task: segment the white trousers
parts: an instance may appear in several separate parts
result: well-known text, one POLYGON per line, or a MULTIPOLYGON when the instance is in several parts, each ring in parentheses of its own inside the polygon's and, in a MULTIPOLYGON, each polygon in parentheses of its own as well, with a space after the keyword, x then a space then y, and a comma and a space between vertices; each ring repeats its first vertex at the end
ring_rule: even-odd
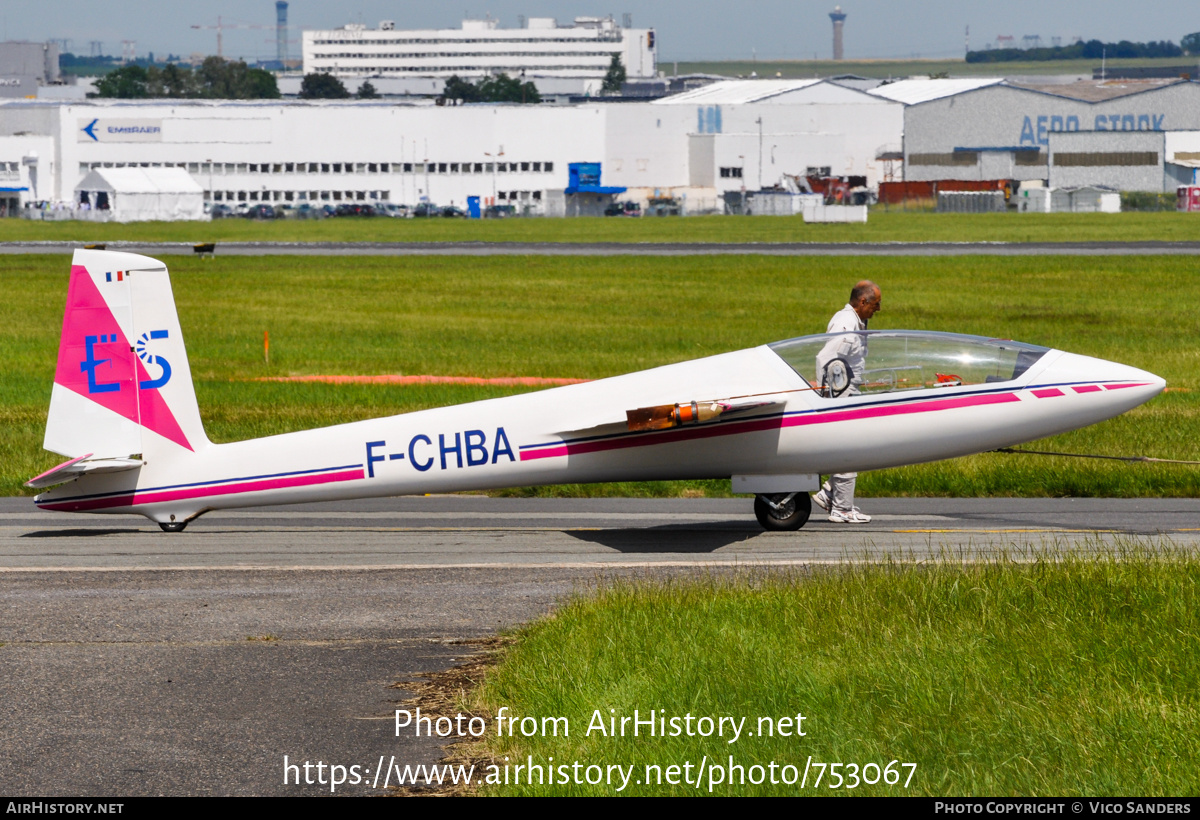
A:
POLYGON ((830 508, 846 512, 854 510, 854 497, 857 473, 831 475, 822 488, 830 500, 830 508))

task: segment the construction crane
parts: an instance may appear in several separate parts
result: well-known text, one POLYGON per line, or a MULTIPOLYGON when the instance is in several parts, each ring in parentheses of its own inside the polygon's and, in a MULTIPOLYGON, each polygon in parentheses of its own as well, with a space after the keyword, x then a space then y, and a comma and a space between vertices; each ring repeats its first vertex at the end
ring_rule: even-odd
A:
POLYGON ((211 25, 192 24, 190 28, 197 29, 217 30, 217 56, 223 58, 223 46, 222 37, 224 29, 270 29, 274 28, 273 26, 243 23, 236 23, 224 24, 221 16, 218 16, 218 22, 215 26, 211 25))

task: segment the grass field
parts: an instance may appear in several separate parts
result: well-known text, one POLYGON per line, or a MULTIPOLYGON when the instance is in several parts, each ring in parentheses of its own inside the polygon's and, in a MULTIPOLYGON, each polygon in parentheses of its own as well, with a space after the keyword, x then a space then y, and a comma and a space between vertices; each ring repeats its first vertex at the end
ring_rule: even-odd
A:
MULTIPOLYGON (((865 276, 882 283, 885 301, 872 327, 946 330, 1013 338, 1127 363, 1160 374, 1176 390, 1116 420, 1043 442, 1045 449, 1200 460, 1199 319, 1191 308, 1196 263, 1188 257, 1059 257, 845 258, 797 259, 756 256, 682 258, 584 257, 337 258, 313 257, 170 258, 172 278, 206 428, 215 441, 229 441, 507 394, 517 390, 493 387, 341 385, 254 382, 256 377, 298 374, 412 374, 599 378, 824 330, 828 316, 845 302, 851 283, 865 276), (271 333, 271 364, 262 361, 263 331, 271 333)), ((61 460, 40 448, 68 279, 66 256, 0 256, 0 278, 5 294, 0 352, 5 363, 0 380, 0 494, 21 494, 23 481, 61 460)), ((859 494, 958 495, 1196 496, 1200 491, 1195 468, 987 454, 949 462, 865 474, 859 481, 859 494)), ((513 490, 517 493, 672 495, 682 491, 727 494, 728 481, 513 490)))
MULTIPOLYGON (((1094 68, 1100 68, 1099 61, 1083 60, 1036 61, 968 64, 961 59, 852 60, 813 60, 680 61, 676 63, 668 60, 660 61, 660 68, 670 66, 673 73, 677 64, 679 74, 703 73, 734 77, 749 77, 753 71, 760 78, 802 78, 825 77, 849 74, 878 79, 921 78, 944 73, 954 78, 1035 75, 1081 75, 1090 77, 1094 68)), ((1184 65, 1194 61, 1187 58, 1164 58, 1160 59, 1108 59, 1106 65, 1111 68, 1184 65)))
POLYGON ((624 243, 665 242, 713 243, 848 242, 975 242, 1200 241, 1200 219, 1194 214, 1169 212, 1105 214, 1040 214, 1011 212, 992 214, 939 214, 874 207, 866 224, 807 224, 799 217, 757 217, 713 216, 625 219, 606 218, 469 220, 453 219, 392 219, 388 218, 260 221, 226 219, 209 222, 106 224, 0 219, 0 242, 27 241, 68 241, 84 243, 112 241, 231 242, 242 241, 309 242, 601 242, 624 243))
POLYGON ((862 565, 793 574, 654 583, 625 583, 565 605, 552 615, 525 628, 466 705, 476 714, 490 716, 484 756, 494 763, 554 765, 552 785, 510 784, 489 789, 501 795, 605 795, 619 791, 607 785, 575 785, 572 764, 632 767, 623 794, 1033 796, 1151 796, 1196 794, 1200 709, 1200 560, 1129 545, 1092 559, 1045 551, 970 566, 942 555, 937 563, 862 565), (600 733, 635 712, 680 722, 677 736, 633 737, 600 733), (534 736, 497 737, 494 717, 505 706, 509 716, 539 718, 524 725, 534 736), (729 722, 722 736, 701 737, 701 718, 746 718, 736 742, 729 722), (568 736, 552 736, 542 717, 566 717, 568 736), (879 783, 891 761, 900 783, 879 783), (670 785, 668 766, 679 766, 670 785))

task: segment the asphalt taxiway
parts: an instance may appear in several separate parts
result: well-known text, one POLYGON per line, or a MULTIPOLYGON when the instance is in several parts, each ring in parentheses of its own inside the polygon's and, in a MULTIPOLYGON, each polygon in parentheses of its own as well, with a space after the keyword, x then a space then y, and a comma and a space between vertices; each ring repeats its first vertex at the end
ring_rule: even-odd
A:
POLYGON ((874 519, 866 526, 830 524, 817 512, 798 533, 766 533, 755 522, 750 499, 509 499, 478 496, 424 496, 211 512, 192 522, 184 533, 168 534, 138 516, 82 515, 39 511, 29 499, 0 499, 0 571, 30 570, 341 569, 488 567, 604 567, 780 565, 871 559, 887 555, 948 552, 966 554, 1044 547, 1087 548, 1134 539, 1159 539, 1190 548, 1200 543, 1200 499, 869 499, 862 504, 874 519))

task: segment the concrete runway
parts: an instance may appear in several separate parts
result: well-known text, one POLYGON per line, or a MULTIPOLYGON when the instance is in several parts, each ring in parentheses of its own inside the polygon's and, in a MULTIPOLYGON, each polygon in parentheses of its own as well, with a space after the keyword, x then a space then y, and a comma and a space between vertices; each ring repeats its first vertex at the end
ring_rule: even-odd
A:
MULTIPOLYGON (((512 255, 565 256, 700 256, 753 254, 779 256, 951 256, 976 255, 1027 256, 1061 255, 1086 256, 1195 255, 1200 252, 1200 242, 1051 242, 1029 243, 988 242, 779 243, 541 243, 467 242, 383 243, 355 242, 217 242, 216 253, 222 256, 302 255, 307 256, 487 256, 512 255)), ((120 242, 106 242, 107 249, 139 253, 155 257, 166 255, 194 255, 193 244, 178 242, 120 242)), ((84 246, 84 242, 42 241, 0 242, 0 254, 69 253, 84 246)))
POLYGON ((474 641, 551 612, 563 598, 624 578, 666 578, 706 572, 802 571, 805 564, 883 557, 922 560, 1012 550, 1020 556, 1134 544, 1200 546, 1200 500, 862 499, 874 522, 854 529, 813 519, 800 533, 762 533, 746 499, 495 499, 473 496, 431 496, 251 510, 204 516, 181 534, 166 534, 140 518, 39 513, 28 499, 0 499, 0 757, 0 783, 9 796, 293 795, 330 793, 328 784, 285 782, 284 761, 360 766, 366 782, 339 787, 337 794, 381 794, 374 780, 380 760, 402 766, 437 763, 442 754, 439 740, 395 733, 394 713, 421 675, 460 664, 480 650, 474 641))

